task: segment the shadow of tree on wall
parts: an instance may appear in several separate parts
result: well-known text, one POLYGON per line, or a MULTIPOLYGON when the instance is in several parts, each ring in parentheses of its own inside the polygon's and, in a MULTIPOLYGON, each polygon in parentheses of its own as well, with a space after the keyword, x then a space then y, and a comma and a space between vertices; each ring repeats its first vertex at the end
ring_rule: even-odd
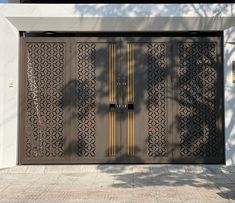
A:
MULTIPOLYGON (((81 15, 82 17, 87 16, 96 16, 119 17, 117 16, 124 17, 128 16, 133 17, 138 17, 143 16, 150 17, 159 16, 178 16, 190 14, 196 15, 199 17, 206 17, 211 16, 216 17, 225 15, 223 13, 228 13, 233 17, 233 10, 234 4, 213 4, 215 5, 207 4, 180 4, 175 10, 175 6, 171 4, 160 5, 158 4, 140 4, 142 5, 134 4, 127 4, 123 5, 119 4, 101 4, 96 5, 90 4, 91 5, 86 4, 82 5, 83 4, 79 4, 74 6, 74 13, 81 15)), ((177 27, 181 27, 180 25, 177 27)))

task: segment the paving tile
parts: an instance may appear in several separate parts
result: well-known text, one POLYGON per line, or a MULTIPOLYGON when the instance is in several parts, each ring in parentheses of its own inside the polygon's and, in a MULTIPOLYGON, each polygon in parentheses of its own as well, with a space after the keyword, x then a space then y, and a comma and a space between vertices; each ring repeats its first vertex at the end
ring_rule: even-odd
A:
POLYGON ((11 174, 17 173, 15 174, 23 173, 23 174, 27 172, 28 168, 28 166, 17 166, 15 167, 9 168, 7 172, 8 173, 13 173, 11 174))
POLYGON ((230 174, 225 174, 226 177, 233 183, 235 183, 235 173, 228 173, 230 174))
POLYGON ((222 174, 214 174, 210 175, 207 175, 208 179, 213 182, 216 183, 232 183, 232 180, 227 177, 226 175, 222 174))
POLYGON ((169 173, 168 169, 168 165, 152 165, 151 168, 151 173, 156 174, 165 174, 169 173))
POLYGON ((235 202, 235 173, 233 173, 231 167, 228 171, 226 168, 222 170, 220 166, 188 165, 178 165, 176 166, 168 165, 73 165, 51 166, 38 166, 17 167, 0 172, 0 203, 13 202, 51 203, 54 202, 58 203, 63 202, 96 202, 94 203, 103 202, 124 202, 128 203, 135 202, 146 202, 150 203, 167 202, 173 203, 174 202, 200 203, 213 202, 235 202))
POLYGON ((169 165, 168 168, 168 172, 171 173, 184 174, 186 171, 186 167, 187 169, 186 165, 169 165))
POLYGON ((195 174, 205 174, 208 170, 206 166, 196 165, 186 165, 186 170, 185 168, 186 172, 186 173, 195 174))
POLYGON ((34 165, 36 166, 31 166, 27 167, 26 173, 29 174, 44 174, 45 172, 45 170, 46 166, 34 165))
POLYGON ((223 173, 222 168, 222 166, 218 165, 204 165, 205 169, 206 169, 206 173, 209 174, 222 174, 223 173))
POLYGON ((132 172, 135 173, 151 173, 151 167, 147 165, 148 166, 144 165, 139 165, 137 166, 133 166, 132 172))
POLYGON ((179 198, 184 202, 203 202, 205 200, 202 195, 198 192, 197 188, 192 188, 188 189, 184 187, 183 186, 180 190, 178 187, 177 193, 179 198))

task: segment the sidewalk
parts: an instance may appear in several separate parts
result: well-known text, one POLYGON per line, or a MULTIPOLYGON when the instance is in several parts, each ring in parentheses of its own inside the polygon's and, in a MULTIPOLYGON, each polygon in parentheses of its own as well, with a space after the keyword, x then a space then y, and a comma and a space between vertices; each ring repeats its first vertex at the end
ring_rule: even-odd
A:
POLYGON ((18 202, 26 203, 30 202, 43 203, 49 203, 71 202, 75 203, 90 202, 94 203, 119 202, 127 203, 142 202, 153 203, 164 202, 162 203, 200 202, 204 203, 209 202, 213 203, 230 202, 235 202, 235 167, 231 167, 211 165, 56 165, 50 165, 46 166, 19 166, 8 169, 4 169, 0 170, 0 203, 14 203, 18 202))

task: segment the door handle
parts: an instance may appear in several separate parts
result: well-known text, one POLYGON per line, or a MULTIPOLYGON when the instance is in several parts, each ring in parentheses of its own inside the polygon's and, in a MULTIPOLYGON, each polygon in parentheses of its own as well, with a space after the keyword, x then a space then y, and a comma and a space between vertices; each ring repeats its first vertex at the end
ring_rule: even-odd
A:
POLYGON ((133 112, 134 110, 134 103, 129 103, 127 106, 128 111, 133 112))
POLYGON ((116 112, 116 107, 118 106, 114 103, 110 103, 109 106, 109 111, 112 112, 116 112))
POLYGON ((112 112, 126 112, 128 108, 128 105, 117 104, 111 103, 109 105, 109 111, 112 112))

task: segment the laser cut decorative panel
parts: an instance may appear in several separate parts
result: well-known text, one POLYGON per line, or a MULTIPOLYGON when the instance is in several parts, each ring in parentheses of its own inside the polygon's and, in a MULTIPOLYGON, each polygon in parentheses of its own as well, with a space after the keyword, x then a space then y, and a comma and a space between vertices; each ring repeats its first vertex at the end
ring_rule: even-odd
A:
POLYGON ((55 42, 34 42, 30 43, 28 42, 26 46, 26 55, 27 59, 26 66, 26 101, 26 158, 45 158, 62 157, 64 150, 64 112, 60 105, 63 100, 63 94, 61 90, 64 84, 65 49, 65 43, 55 42))
POLYGON ((166 62, 166 43, 150 43, 147 48, 148 56, 148 65, 147 63, 148 69, 147 83, 148 97, 148 156, 152 157, 157 156, 167 156, 167 146, 168 142, 167 135, 167 109, 166 86, 166 67, 167 69, 166 62))
POLYGON ((213 36, 168 36, 162 37, 132 37, 128 38, 82 37, 22 37, 22 68, 20 94, 20 164, 100 163, 224 163, 224 154, 223 93, 223 74, 221 37, 213 36), (120 107, 119 104, 126 104, 128 108, 120 107))
POLYGON ((177 98, 179 106, 178 113, 178 128, 180 136, 180 152, 182 156, 198 156, 203 157, 216 156, 218 152, 216 142, 217 144, 216 108, 217 104, 216 100, 217 96, 217 77, 216 62, 217 64, 216 55, 216 43, 210 42, 193 42, 191 43, 178 43, 179 62, 179 66, 177 70, 177 82, 176 86, 177 90, 177 98))
POLYGON ((90 156, 94 158, 96 149, 95 150, 96 136, 95 138, 96 132, 96 43, 77 43, 77 57, 76 55, 77 61, 77 84, 76 88, 77 96, 77 103, 76 101, 77 109, 77 155, 84 157, 90 156))

